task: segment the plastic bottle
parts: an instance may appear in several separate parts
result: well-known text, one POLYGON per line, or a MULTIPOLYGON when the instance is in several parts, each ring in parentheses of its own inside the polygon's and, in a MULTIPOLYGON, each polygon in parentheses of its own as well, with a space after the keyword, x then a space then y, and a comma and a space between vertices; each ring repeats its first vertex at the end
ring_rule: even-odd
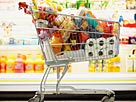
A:
POLYGON ((111 57, 108 61, 108 72, 113 72, 113 68, 114 68, 113 64, 111 60, 111 57))
POLYGON ((114 70, 114 72, 120 72, 120 56, 118 56, 114 58, 114 62, 113 62, 115 67, 114 70))
POLYGON ((33 73, 34 71, 34 61, 32 60, 32 56, 33 55, 29 54, 28 53, 27 58, 25 62, 25 73, 33 73))
POLYGON ((44 60, 43 60, 41 55, 39 54, 37 54, 36 59, 34 65, 35 63, 34 71, 37 73, 43 73, 44 69, 44 60))
POLYGON ((98 69, 97 67, 98 71, 99 72, 103 72, 103 67, 102 60, 98 60, 97 65, 98 63, 98 69))
POLYGON ((114 69, 113 58, 110 58, 108 61, 108 72, 114 72, 114 69))
POLYGON ((7 60, 6 56, 1 56, 0 59, 0 73, 5 73, 6 71, 6 60, 7 60))
POLYGON ((7 55, 6 68, 6 73, 14 73, 15 61, 15 56, 13 55, 9 55, 8 57, 7 55))
POLYGON ((95 72, 95 61, 90 61, 90 65, 89 72, 95 72))
POLYGON ((129 55, 127 56, 126 67, 126 71, 129 72, 133 72, 134 70, 133 61, 134 59, 133 55, 129 55))
POLYGON ((108 72, 108 60, 104 59, 106 60, 103 60, 102 67, 102 71, 104 72, 108 72))
POLYGON ((111 68, 112 72, 120 72, 120 56, 116 56, 118 57, 111 58, 110 61, 111 66, 110 66, 112 69, 111 68))
POLYGON ((119 18, 119 22, 122 27, 123 25, 123 18, 122 14, 119 18))
POLYGON ((18 54, 16 60, 15 61, 15 65, 14 72, 17 73, 24 73, 24 68, 25 66, 24 61, 21 54, 18 54))
POLYGON ((99 60, 95 60, 95 64, 94 62, 95 68, 95 72, 100 72, 99 64, 99 60))

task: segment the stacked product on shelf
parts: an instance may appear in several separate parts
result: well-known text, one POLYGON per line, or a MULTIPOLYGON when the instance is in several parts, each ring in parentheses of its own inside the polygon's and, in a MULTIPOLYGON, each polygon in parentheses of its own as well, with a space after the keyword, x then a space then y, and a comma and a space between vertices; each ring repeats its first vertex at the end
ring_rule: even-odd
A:
MULTIPOLYGON (((44 70, 44 58, 43 60, 42 55, 38 54, 36 56, 32 56, 32 54, 29 54, 25 55, 18 53, 20 54, 15 55, 11 54, 7 56, 0 56, 0 73, 42 73, 44 70)), ((119 56, 117 57, 106 60, 96 60, 90 61, 90 66, 88 68, 88 72, 120 72, 120 58, 119 56)), ((68 72, 70 73, 72 72, 72 68, 70 63, 69 66, 68 72)), ((64 69, 64 67, 60 67, 59 70, 61 73, 64 69)), ((54 67, 53 70, 54 73, 56 73, 57 69, 57 67, 54 67)))
POLYGON ((33 72, 38 73, 43 73, 44 69, 44 60, 42 59, 42 55, 38 54, 36 56, 32 56, 32 54, 25 55, 21 54, 18 54, 16 55, 11 54, 7 56, 0 56, 0 73, 35 73, 33 72))
POLYGON ((122 36, 120 39, 120 44, 136 44, 136 36, 122 36))
POLYGON ((120 62, 121 64, 120 60, 120 56, 117 56, 117 57, 104 60, 98 60, 90 61, 90 65, 89 72, 120 72, 120 65, 121 67, 120 62))
POLYGON ((0 71, 1 73, 5 73, 6 71, 6 63, 7 57, 5 56, 1 56, 0 59, 0 71))
POLYGON ((1 37, 0 41, 0 45, 38 45, 39 43, 38 39, 36 38, 22 38, 8 37, 1 37))
MULTIPOLYGON (((39 44, 37 43, 37 39, 23 39, 19 38, 21 39, 13 38, 9 38, 6 43, 6 45, 10 45, 8 44, 13 45, 32 45, 35 44, 33 45, 37 44, 35 45, 39 44)), ((1 68, 0 67, 1 71, 0 72, 12 72, 10 69, 10 67, 12 67, 11 69, 14 67, 9 65, 14 62, 15 58, 12 56, 1 56, 1 62, 0 60, 1 66, 0 64, 1 68), (6 66, 7 64, 8 66, 8 67, 6 66)), ((130 37, 124 39, 123 37, 121 40, 121 44, 135 44, 136 42, 136 37, 134 36, 130 37)), ((57 6, 53 6, 55 3, 54 1, 52 0, 46 0, 49 1, 53 1, 54 3, 53 5, 53 3, 45 2, 48 4, 51 6, 52 6, 52 8, 56 7, 60 8, 58 10, 58 11, 62 11, 63 7, 59 7, 58 6, 58 4, 57 2, 56 4, 57 6)), ((97 62, 90 62, 92 63, 100 63, 100 64, 98 64, 98 66, 102 66, 101 63, 103 63, 104 63, 104 64, 106 66, 108 64, 105 64, 106 62, 107 63, 111 62, 109 61, 103 61, 105 62, 99 61, 95 61, 97 62)), ((129 22, 123 19, 124 25, 129 24, 129 22)), ((4 46, 3 42, 4 40, 0 38, 0 45, 3 44, 4 46)), ((73 49, 72 48, 72 47, 70 48, 66 46, 65 50, 73 49)), ((29 64, 32 64, 32 67, 33 65, 30 60, 27 60, 29 64)), ((33 67, 30 72, 34 72, 32 69, 33 69, 33 67)), ((81 0, 77 0, 77 2, 79 1, 83 1, 81 0)), ((115 72, 113 71, 107 71, 110 72, 115 72)), ((96 71, 99 71, 98 69, 99 69, 98 67, 97 70, 96 71)), ((40 61, 39 62, 37 61, 36 63, 39 63, 40 61)), ((29 72, 28 70, 25 72, 29 72)), ((92 71, 90 72, 96 72, 94 71, 92 71)), ((130 59, 132 58, 127 58, 130 59)), ((75 21, 74 23, 76 23, 75 21)), ((93 66, 92 64, 91 66, 93 66)), ((62 67, 61 69, 63 69, 62 67)), ((73 40, 74 42, 74 39, 73 40)))
MULTIPOLYGON (((25 55, 18 53, 20 54, 15 55, 11 54, 7 56, 0 56, 0 73, 43 73, 45 67, 44 64, 44 60, 42 55, 38 54, 36 56, 32 56, 32 54, 29 54, 25 55)), ((72 68, 71 69, 71 64, 69 64, 69 68, 68 72, 71 72, 72 68)), ((57 69, 55 66, 53 69, 54 74, 55 72, 56 74, 57 69)), ((60 66, 59 71, 62 72, 64 68, 62 66, 61 68, 60 66)))
POLYGON ((126 72, 136 72, 136 54, 129 54, 128 56, 127 54, 126 63, 126 72))

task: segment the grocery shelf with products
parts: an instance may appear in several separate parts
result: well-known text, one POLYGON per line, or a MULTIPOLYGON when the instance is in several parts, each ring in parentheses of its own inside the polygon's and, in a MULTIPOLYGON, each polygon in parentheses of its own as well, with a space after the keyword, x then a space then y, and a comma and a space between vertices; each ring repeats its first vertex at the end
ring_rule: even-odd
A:
MULTIPOLYGON (((135 24, 134 16, 135 12, 135 5, 127 4, 127 8, 125 0, 121 0, 121 2, 115 0, 115 5, 110 8, 111 3, 107 0, 91 0, 90 5, 94 14, 98 18, 103 19, 114 20, 119 21, 120 16, 124 18, 120 22, 121 26, 120 31, 120 51, 119 56, 111 59, 103 60, 97 60, 88 62, 76 63, 71 63, 69 66, 69 70, 68 72, 62 81, 62 84, 70 85, 70 84, 74 86, 81 87, 87 86, 87 88, 93 87, 98 88, 106 88, 104 87, 110 88, 114 90, 132 90, 136 89, 135 84, 136 86, 136 56, 132 55, 132 51, 136 49, 135 43, 136 45, 136 26, 132 27, 128 24, 135 24), (113 9, 118 6, 116 10, 113 9), (100 2, 103 3, 104 4, 100 4, 100 2), (83 66, 85 67, 80 67, 83 66)), ((31 16, 23 14, 15 5, 21 0, 16 1, 12 0, 12 2, 8 3, 8 5, 4 3, 7 8, 0 8, 0 11, 4 14, 0 18, 1 29, 0 30, 0 85, 1 83, 0 91, 34 91, 39 89, 39 85, 44 71, 43 67, 39 70, 36 70, 36 65, 41 64, 44 62, 40 46, 39 47, 39 42, 36 35, 36 31, 33 24, 32 25, 32 20, 31 16), (22 61, 23 65, 22 71, 15 70, 15 62, 17 65, 16 57, 20 58, 18 54, 22 55, 22 61), (36 55, 41 55, 41 59, 38 61, 40 62, 36 61, 36 55), (11 3, 12 7, 13 8, 9 8, 10 3, 11 3), (15 16, 4 16, 9 14, 15 16), (21 88, 16 89, 16 86, 21 88), (5 64, 4 68, 3 68, 3 63, 5 64), (33 84, 33 87, 29 86, 33 84), (28 66, 28 70, 26 69, 28 66)), ((54 84, 56 80, 56 70, 57 69, 53 68, 50 74, 49 81, 48 79, 49 84, 54 84)), ((56 5, 60 6, 58 8, 59 11, 63 11, 64 5, 69 9, 75 5, 71 6, 72 2, 68 1, 65 5, 56 4, 56 5)), ((77 4, 81 3, 81 7, 85 6, 79 0, 76 1, 77 4)), ((60 70, 61 71, 63 70, 63 66, 60 70)), ((134 1, 132 0, 126 0, 129 1, 134 1)), ((0 2, 1 6, 3 3, 0 2)))

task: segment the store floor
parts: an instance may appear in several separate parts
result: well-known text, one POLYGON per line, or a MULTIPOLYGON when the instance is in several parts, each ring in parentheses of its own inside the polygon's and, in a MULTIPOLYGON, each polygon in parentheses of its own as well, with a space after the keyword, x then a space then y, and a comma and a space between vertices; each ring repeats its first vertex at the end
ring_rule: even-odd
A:
MULTIPOLYGON (((101 102, 99 101, 44 101, 47 102, 101 102)), ((0 101, 1 102, 28 102, 26 101, 0 101)), ((136 102, 136 101, 114 101, 117 102, 136 102)))

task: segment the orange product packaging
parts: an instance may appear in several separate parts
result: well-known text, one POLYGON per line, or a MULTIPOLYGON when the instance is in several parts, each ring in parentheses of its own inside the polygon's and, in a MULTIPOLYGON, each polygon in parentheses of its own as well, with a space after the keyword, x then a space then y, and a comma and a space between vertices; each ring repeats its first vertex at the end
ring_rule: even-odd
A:
POLYGON ((6 63, 7 57, 5 56, 1 56, 0 59, 0 73, 5 73, 6 71, 6 63))
POLYGON ((18 54, 16 59, 15 62, 14 72, 17 73, 24 73, 25 64, 21 54, 18 54))
POLYGON ((54 53, 56 54, 60 52, 61 52, 62 44, 61 44, 63 41, 62 37, 59 31, 57 31, 52 34, 53 36, 50 42, 52 46, 54 53))
POLYGON ((34 68, 34 72, 39 73, 43 73, 44 71, 44 60, 42 58, 41 54, 37 54, 36 57, 34 64, 35 65, 34 68))
POLYGON ((103 32, 103 27, 101 25, 100 21, 96 20, 95 19, 97 18, 93 13, 93 12, 89 10, 89 12, 88 10, 86 16, 91 18, 95 18, 93 19, 95 20, 91 20, 87 19, 88 24, 89 24, 93 27, 100 31, 101 32, 103 32))
POLYGON ((29 54, 26 56, 25 65, 25 73, 33 73, 34 71, 34 62, 32 58, 32 56, 33 55, 29 54))
POLYGON ((15 61, 15 55, 9 55, 7 56, 6 67, 6 73, 14 73, 15 61))

